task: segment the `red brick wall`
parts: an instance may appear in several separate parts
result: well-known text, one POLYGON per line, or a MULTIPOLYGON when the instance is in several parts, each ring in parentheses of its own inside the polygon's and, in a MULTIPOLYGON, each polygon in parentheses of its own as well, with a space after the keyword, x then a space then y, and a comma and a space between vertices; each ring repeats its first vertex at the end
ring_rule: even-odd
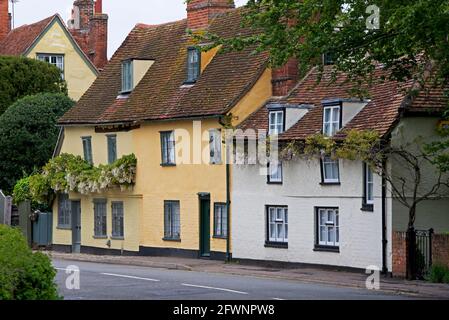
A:
POLYGON ((392 247, 393 251, 392 262, 392 270, 393 276, 398 277, 406 277, 406 263, 407 255, 406 236, 406 232, 393 232, 392 239, 392 247))
POLYGON ((214 17, 218 14, 231 10, 235 8, 235 4, 233 0, 191 0, 187 5, 188 28, 193 30, 206 28, 214 17))
POLYGON ((11 26, 11 22, 9 12, 9 0, 0 0, 0 41, 4 39, 8 34, 10 32, 11 26))
MULTIPOLYGON (((406 232, 394 232, 392 240, 393 250, 393 271, 393 276, 398 277, 406 277, 406 260, 407 256, 406 239, 406 232)), ((432 237, 432 258, 433 264, 443 264, 449 267, 449 235, 435 234, 432 237)))
POLYGON ((449 267, 449 235, 445 235, 437 234, 433 236, 432 243, 432 256, 433 264, 443 264, 449 267))
POLYGON ((95 14, 95 16, 91 19, 90 24, 89 43, 90 53, 92 53, 90 57, 95 66, 99 69, 103 69, 107 62, 108 27, 108 16, 104 14, 95 14))

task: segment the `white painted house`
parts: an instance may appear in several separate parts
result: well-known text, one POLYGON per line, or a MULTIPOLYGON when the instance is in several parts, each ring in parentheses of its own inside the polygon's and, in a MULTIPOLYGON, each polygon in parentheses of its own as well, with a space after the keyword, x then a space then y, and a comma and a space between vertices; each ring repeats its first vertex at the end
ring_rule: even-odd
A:
MULTIPOLYGON (((233 258, 237 260, 271 261, 365 269, 370 266, 374 266, 392 272, 393 257, 392 232, 407 229, 407 216, 401 213, 401 206, 391 195, 390 189, 380 176, 375 174, 363 162, 344 160, 334 161, 325 157, 321 159, 297 158, 269 168, 266 175, 261 174, 261 165, 234 165, 232 172, 232 238, 233 258)), ((312 70, 287 97, 272 100, 251 116, 241 125, 240 129, 265 129, 272 135, 278 133, 280 142, 300 141, 316 133, 323 133, 331 137, 351 129, 376 130, 388 141, 398 140, 398 127, 406 127, 410 132, 405 134, 410 137, 414 131, 413 120, 420 119, 422 128, 426 128, 430 136, 435 135, 434 129, 439 118, 428 114, 429 110, 438 111, 443 106, 435 104, 421 108, 412 102, 407 105, 413 113, 404 110, 406 97, 393 81, 379 84, 369 90, 370 96, 365 99, 354 99, 348 96, 349 85, 342 76, 334 83, 326 82, 326 75, 320 84, 316 86, 317 70, 312 70)), ((442 212, 439 207, 449 207, 449 199, 426 205, 427 218, 416 223, 422 228, 438 228, 441 232, 449 230, 449 213, 442 212)), ((395 164, 388 163, 387 170, 395 170, 395 164)))

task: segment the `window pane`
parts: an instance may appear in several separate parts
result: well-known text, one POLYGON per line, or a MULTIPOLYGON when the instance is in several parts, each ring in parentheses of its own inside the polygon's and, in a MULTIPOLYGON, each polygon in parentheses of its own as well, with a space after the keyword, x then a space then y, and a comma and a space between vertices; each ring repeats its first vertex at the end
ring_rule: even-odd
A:
POLYGON ((277 236, 278 240, 282 241, 284 237, 284 235, 283 224, 281 223, 279 224, 277 224, 277 236))
POLYGON ((326 231, 326 227, 322 226, 321 228, 320 226, 320 234, 319 241, 320 243, 327 242, 326 231))

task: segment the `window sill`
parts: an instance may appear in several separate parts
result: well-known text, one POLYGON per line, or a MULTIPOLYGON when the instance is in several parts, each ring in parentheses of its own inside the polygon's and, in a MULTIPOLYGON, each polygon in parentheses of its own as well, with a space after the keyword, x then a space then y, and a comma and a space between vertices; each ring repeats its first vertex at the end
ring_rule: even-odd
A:
POLYGON ((219 162, 212 162, 208 163, 211 165, 215 165, 220 166, 218 165, 223 165, 223 162, 221 161, 219 162))
POLYGON ((180 244, 181 240, 182 239, 167 238, 162 238, 163 241, 170 242, 179 242, 180 244))
POLYGON ((94 239, 103 240, 107 240, 108 238, 108 236, 93 236, 94 239))
POLYGON ((361 210, 361 211, 368 212, 373 212, 374 210, 374 205, 368 204, 363 204, 361 210))
POLYGON ((161 167, 176 167, 176 164, 167 163, 163 163, 162 162, 161 167))
POLYGON ((71 226, 57 226, 56 228, 57 230, 70 231, 72 230, 71 226))
POLYGON ((277 182, 267 181, 267 184, 270 185, 283 185, 283 182, 277 182))
POLYGON ((341 186, 341 182, 321 182, 320 185, 323 186, 341 186))
POLYGON ((340 253, 340 248, 338 247, 324 246, 320 245, 316 245, 314 249, 315 252, 327 252, 336 253, 340 253))
POLYGON ((111 240, 125 240, 125 238, 124 237, 116 236, 111 236, 111 240))
POLYGON ((185 85, 193 85, 197 83, 197 80, 193 80, 191 81, 186 81, 182 84, 185 85))
POLYGON ((265 248, 271 248, 284 249, 288 249, 288 243, 282 243, 270 242, 266 242, 265 244, 265 248))
POLYGON ((214 235, 213 238, 216 239, 222 240, 226 240, 228 238, 226 236, 222 236, 214 235))

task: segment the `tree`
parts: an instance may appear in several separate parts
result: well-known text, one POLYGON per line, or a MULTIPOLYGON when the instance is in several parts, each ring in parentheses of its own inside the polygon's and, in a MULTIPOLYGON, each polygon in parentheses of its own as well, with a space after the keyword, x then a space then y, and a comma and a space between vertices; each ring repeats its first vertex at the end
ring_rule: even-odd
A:
POLYGON ((18 179, 33 172, 37 168, 41 168, 51 158, 57 141, 59 130, 56 125, 58 119, 73 106, 74 102, 64 94, 51 94, 47 93, 26 97, 18 101, 8 108, 4 114, 0 116, 0 188, 10 192, 18 179))
POLYGON ((310 66, 323 65, 322 55, 331 54, 335 72, 345 72, 354 84, 375 81, 372 71, 376 63, 381 63, 391 72, 390 77, 395 80, 402 81, 413 78, 421 80, 428 76, 426 70, 430 63, 436 72, 433 79, 440 84, 447 84, 449 77, 449 48, 447 36, 449 32, 449 0, 381 0, 373 2, 365 0, 249 0, 243 13, 243 25, 258 30, 256 34, 228 39, 222 39, 212 34, 201 34, 197 36, 216 42, 226 43, 230 48, 240 49, 250 45, 256 45, 259 51, 269 51, 271 62, 277 66, 283 65, 291 58, 297 58, 303 70, 307 70, 310 66))
POLYGON ((57 67, 45 62, 40 61, 23 57, 16 57, 2 56, 0 59, 0 115, 4 113, 9 106, 19 99, 25 96, 41 93, 62 93, 67 94, 67 88, 64 80, 62 80, 60 71, 57 67))

